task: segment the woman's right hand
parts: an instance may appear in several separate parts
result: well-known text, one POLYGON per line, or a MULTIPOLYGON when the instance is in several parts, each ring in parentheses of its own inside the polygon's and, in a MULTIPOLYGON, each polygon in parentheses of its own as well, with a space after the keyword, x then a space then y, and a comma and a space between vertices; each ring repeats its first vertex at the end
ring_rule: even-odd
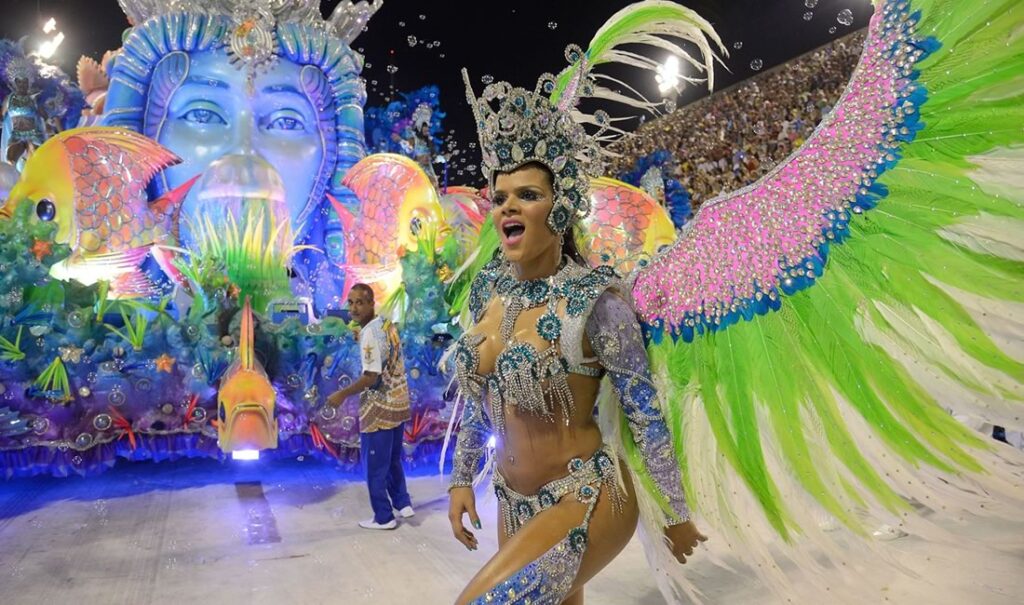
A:
POLYGON ((449 507, 449 518, 455 538, 470 550, 476 550, 478 546, 478 541, 474 534, 463 526, 463 515, 467 513, 474 528, 481 529, 481 524, 475 508, 475 493, 471 487, 455 487, 450 490, 449 495, 450 502, 449 507))

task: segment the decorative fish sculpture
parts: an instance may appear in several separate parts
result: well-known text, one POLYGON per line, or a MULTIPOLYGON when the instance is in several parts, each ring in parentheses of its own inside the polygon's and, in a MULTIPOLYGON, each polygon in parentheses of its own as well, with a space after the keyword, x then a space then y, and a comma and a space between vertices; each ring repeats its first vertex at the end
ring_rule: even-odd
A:
POLYGON ((117 297, 148 296, 154 294, 154 283, 140 267, 152 257, 166 273, 173 274, 166 252, 153 244, 176 245, 177 221, 182 202, 198 176, 153 202, 148 201, 146 188, 150 180, 162 170, 181 161, 177 156, 151 139, 126 129, 105 127, 90 127, 69 130, 51 137, 27 160, 19 181, 11 190, 6 208, 14 208, 25 200, 33 202, 38 219, 58 224, 56 241, 71 246, 71 257, 54 268, 54 276, 63 279, 75 279, 87 285, 101 280, 111 282, 111 293, 117 297))
POLYGON ((276 392, 263 368, 254 355, 254 323, 250 300, 247 296, 243 307, 239 341, 238 357, 224 374, 218 394, 218 438, 220 449, 226 453, 242 450, 259 450, 276 448, 278 444, 278 426, 275 416, 276 392))
POLYGON ((354 213, 331 196, 328 196, 342 222, 346 235, 346 259, 344 268, 347 274, 345 290, 358 281, 373 284, 385 297, 399 285, 401 280, 400 258, 404 251, 416 248, 419 235, 427 229, 436 229, 439 235, 444 223, 444 212, 433 184, 417 163, 409 158, 394 154, 374 154, 365 158, 350 169, 342 183, 354 192, 360 201, 359 213, 354 213))

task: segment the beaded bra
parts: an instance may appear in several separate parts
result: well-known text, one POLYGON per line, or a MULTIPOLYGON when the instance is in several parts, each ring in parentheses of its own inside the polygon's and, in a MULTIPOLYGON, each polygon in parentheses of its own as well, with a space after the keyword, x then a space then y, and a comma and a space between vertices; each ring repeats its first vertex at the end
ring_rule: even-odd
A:
POLYGON ((618 278, 610 267, 601 267, 591 270, 565 259, 559 271, 551 277, 537 280, 516 280, 508 265, 494 260, 484 268, 473 283, 469 305, 475 323, 479 321, 492 297, 498 296, 505 305, 499 334, 506 345, 496 358, 494 372, 480 374, 480 344, 485 337, 481 334, 464 334, 456 344, 453 358, 460 387, 468 397, 481 402, 487 393, 493 397, 492 418, 495 428, 505 434, 504 410, 507 406, 552 420, 556 419, 556 410, 567 423, 575 410, 572 393, 568 383, 569 373, 600 379, 604 370, 583 365, 594 360, 583 358, 582 341, 588 313, 597 299, 618 278), (541 351, 531 343, 517 341, 512 333, 517 319, 524 310, 546 306, 536 323, 536 332, 549 345, 541 351), (565 304, 564 315, 557 311, 562 300, 565 304))

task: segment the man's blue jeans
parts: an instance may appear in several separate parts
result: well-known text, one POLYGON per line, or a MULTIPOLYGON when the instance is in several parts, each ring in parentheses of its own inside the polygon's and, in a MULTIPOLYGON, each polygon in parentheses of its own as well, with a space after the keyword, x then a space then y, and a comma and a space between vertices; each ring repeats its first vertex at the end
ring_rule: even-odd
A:
POLYGON ((366 475, 371 505, 374 512, 374 522, 381 524, 394 520, 393 509, 400 509, 411 505, 401 460, 402 454, 403 424, 399 424, 396 428, 360 434, 361 456, 366 475))

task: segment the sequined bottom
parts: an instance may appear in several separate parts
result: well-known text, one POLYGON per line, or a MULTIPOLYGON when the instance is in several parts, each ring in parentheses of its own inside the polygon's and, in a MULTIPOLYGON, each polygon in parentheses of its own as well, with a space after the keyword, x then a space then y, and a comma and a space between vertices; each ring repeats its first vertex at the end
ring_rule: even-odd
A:
POLYGON ((12 129, 10 135, 10 143, 21 142, 25 142, 40 145, 43 143, 43 137, 41 132, 33 126, 25 129, 12 129))
POLYGON ((472 602, 473 605, 486 604, 558 605, 567 597, 577 573, 588 542, 589 523, 603 486, 607 487, 616 511, 620 511, 624 496, 618 485, 618 471, 608 447, 604 446, 589 459, 574 458, 568 463, 569 475, 542 486, 535 495, 523 495, 509 488, 504 478, 497 471, 494 476, 495 490, 504 520, 506 534, 511 536, 542 510, 553 507, 567 495, 574 494, 579 502, 588 506, 582 523, 569 531, 567 536, 538 558, 531 562, 472 602))

